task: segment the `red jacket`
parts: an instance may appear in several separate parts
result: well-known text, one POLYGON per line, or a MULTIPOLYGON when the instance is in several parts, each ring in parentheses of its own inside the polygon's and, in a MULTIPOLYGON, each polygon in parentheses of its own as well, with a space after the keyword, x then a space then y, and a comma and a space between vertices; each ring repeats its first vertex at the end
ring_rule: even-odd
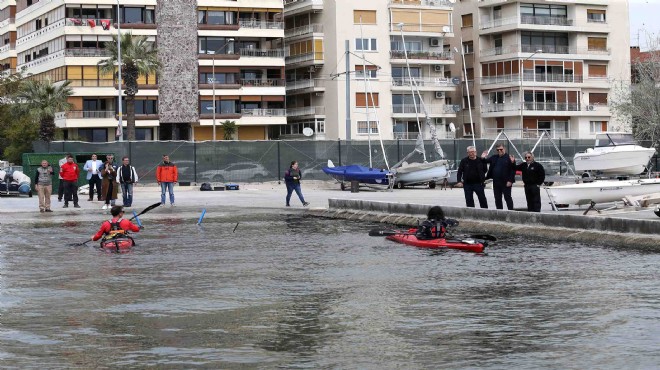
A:
POLYGON ((73 163, 65 162, 60 168, 60 176, 61 176, 63 180, 77 182, 79 176, 80 170, 77 164, 72 162, 73 163))
POLYGON ((156 175, 157 182, 161 183, 164 182, 178 182, 178 173, 176 165, 171 162, 166 163, 162 162, 164 163, 159 164, 157 168, 156 175))
POLYGON ((92 241, 96 241, 103 237, 106 234, 110 233, 112 227, 111 223, 119 221, 119 226, 122 230, 127 231, 139 232, 140 230, 138 226, 126 219, 121 219, 113 218, 112 220, 104 221, 101 226, 98 232, 93 236, 92 241))

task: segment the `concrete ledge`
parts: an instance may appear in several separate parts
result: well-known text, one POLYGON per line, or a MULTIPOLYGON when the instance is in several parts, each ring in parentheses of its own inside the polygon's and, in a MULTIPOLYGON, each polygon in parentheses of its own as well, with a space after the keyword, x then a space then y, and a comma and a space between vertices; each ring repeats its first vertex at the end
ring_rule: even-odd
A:
MULTIPOLYGON (((446 216, 460 220, 460 230, 473 233, 481 233, 485 232, 501 235, 535 236, 559 241, 566 240, 594 243, 611 246, 632 246, 647 249, 660 250, 659 236, 660 232, 660 222, 652 220, 640 220, 570 215, 558 213, 535 213, 442 206, 446 216)), ((412 204, 340 199, 329 199, 329 210, 312 212, 318 216, 335 218, 354 219, 399 225, 414 226, 420 218, 425 218, 429 204, 412 204)))

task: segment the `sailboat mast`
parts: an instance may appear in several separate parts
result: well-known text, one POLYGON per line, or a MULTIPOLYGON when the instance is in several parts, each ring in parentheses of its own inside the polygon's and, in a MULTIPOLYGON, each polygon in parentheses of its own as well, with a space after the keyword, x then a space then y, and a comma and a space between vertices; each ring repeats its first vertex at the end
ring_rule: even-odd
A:
MULTIPOLYGON (((420 137, 422 137, 422 144, 421 153, 423 157, 424 162, 427 161, 424 148, 423 147, 423 131, 422 127, 420 123, 417 102, 417 97, 413 85, 413 81, 411 73, 410 66, 407 53, 407 48, 405 43, 405 39, 403 31, 404 23, 399 23, 398 25, 400 29, 404 53, 404 55, 406 62, 406 68, 409 79, 410 86, 411 90, 411 94, 413 102, 415 114, 416 119, 418 127, 420 137)), ((421 94, 420 99, 421 101, 421 94)))
POLYGON ((362 52, 362 71, 365 91, 364 95, 365 99, 365 105, 366 121, 368 138, 369 158, 369 167, 373 168, 372 158, 371 143, 371 127, 370 120, 369 101, 367 87, 367 83, 366 56, 364 50, 365 49, 362 26, 362 16, 360 16, 360 40, 362 52))

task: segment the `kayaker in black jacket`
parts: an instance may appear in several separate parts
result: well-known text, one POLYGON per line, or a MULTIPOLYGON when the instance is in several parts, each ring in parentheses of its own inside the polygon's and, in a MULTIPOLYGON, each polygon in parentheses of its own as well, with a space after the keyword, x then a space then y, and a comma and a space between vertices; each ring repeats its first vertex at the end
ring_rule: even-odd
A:
POLYGON ((509 157, 506 153, 506 150, 502 144, 497 144, 496 149, 497 153, 488 158, 486 158, 487 152, 482 153, 482 158, 487 160, 489 167, 486 175, 486 179, 493 179, 493 192, 495 200, 496 209, 503 209, 502 197, 504 197, 508 210, 513 210, 513 202, 511 194, 511 190, 512 186, 515 181, 515 164, 511 162, 509 157))
POLYGON ((453 219, 445 218, 444 212, 440 206, 432 206, 427 213, 427 219, 420 224, 415 234, 418 240, 428 240, 442 238, 446 237, 447 228, 449 227, 458 225, 458 221, 453 219))
MULTIPOLYGON (((534 155, 530 152, 525 152, 524 154, 525 162, 516 165, 516 170, 522 171, 522 179, 524 184, 525 194, 527 202, 527 208, 528 212, 540 212, 541 208, 540 186, 543 185, 545 178, 545 171, 542 165, 534 160, 534 155)), ((510 157, 511 162, 515 164, 515 157, 511 156, 510 157)))
POLYGON ((467 152, 468 156, 462 159, 458 168, 457 174, 458 186, 462 185, 463 187, 467 207, 475 207, 473 193, 476 193, 478 198, 479 202, 481 208, 488 208, 487 202, 484 189, 484 184, 486 177, 487 162, 481 158, 477 157, 476 147, 472 146, 467 146, 467 152))

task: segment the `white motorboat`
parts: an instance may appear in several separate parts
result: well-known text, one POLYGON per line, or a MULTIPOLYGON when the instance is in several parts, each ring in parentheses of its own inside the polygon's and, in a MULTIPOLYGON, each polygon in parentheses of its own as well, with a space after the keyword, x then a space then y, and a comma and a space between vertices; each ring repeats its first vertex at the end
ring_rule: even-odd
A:
POLYGON ((625 133, 605 132, 607 133, 597 134, 594 148, 590 148, 583 152, 575 154, 574 159, 574 165, 576 173, 593 172, 597 174, 614 175, 635 175, 644 172, 651 158, 655 152, 655 148, 648 148, 640 146, 634 139, 632 134, 625 133))
POLYGON ((551 201, 556 205, 587 204, 592 201, 596 203, 603 203, 619 201, 626 196, 638 196, 660 192, 660 179, 637 179, 635 180, 626 180, 622 181, 610 180, 548 187, 544 187, 551 201))
POLYGON ((436 160, 438 161, 419 163, 411 163, 403 162, 400 167, 393 169, 395 172, 397 186, 420 184, 428 183, 431 188, 435 188, 435 183, 443 180, 448 177, 447 165, 448 161, 446 160, 436 160))

